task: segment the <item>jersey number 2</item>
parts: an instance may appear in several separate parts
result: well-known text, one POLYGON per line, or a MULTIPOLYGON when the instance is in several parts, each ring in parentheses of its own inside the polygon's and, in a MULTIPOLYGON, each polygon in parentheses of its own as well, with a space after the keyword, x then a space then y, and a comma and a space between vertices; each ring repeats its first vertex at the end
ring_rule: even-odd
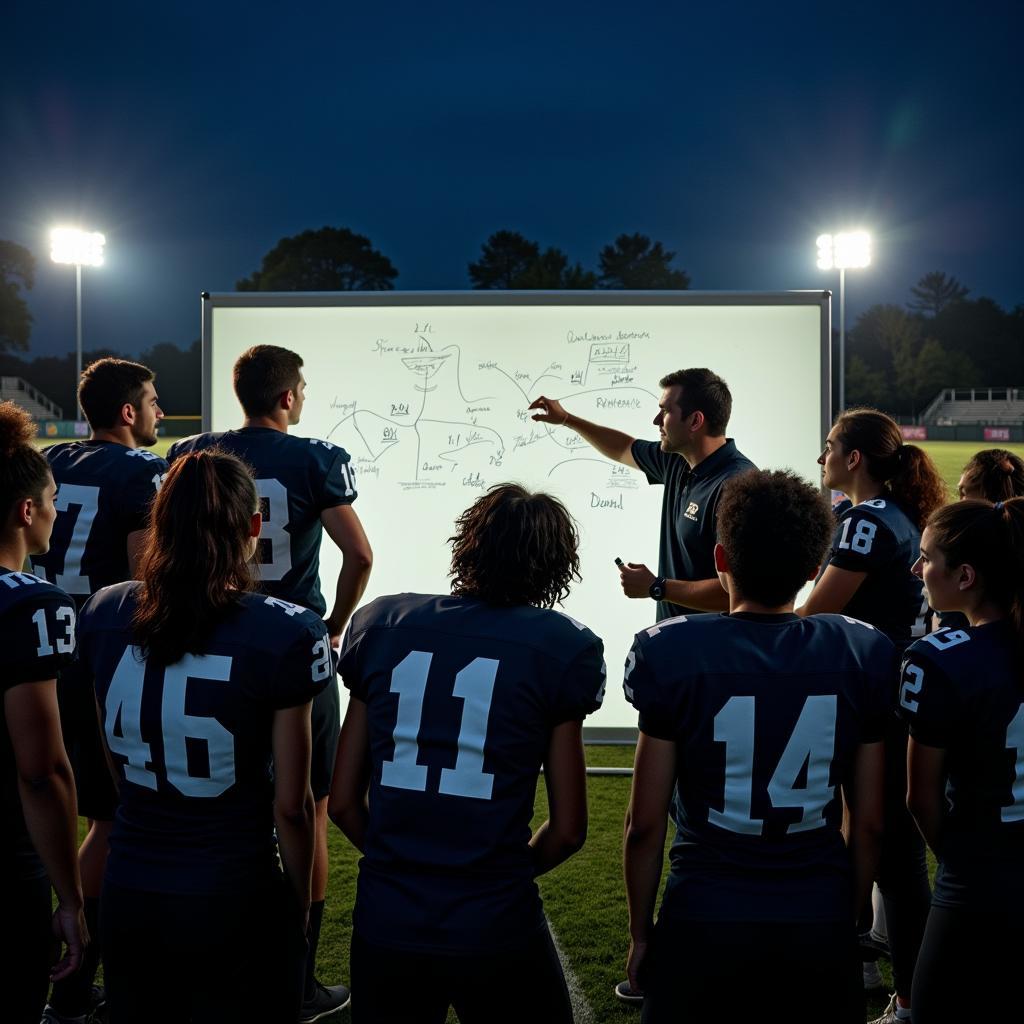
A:
MULTIPOLYGON (((476 658, 454 676, 453 695, 465 701, 457 743, 457 755, 455 768, 442 768, 439 789, 442 794, 488 800, 492 797, 494 775, 483 771, 484 750, 489 714, 499 662, 493 659, 476 658)), ((412 651, 391 672, 390 691, 399 695, 397 719, 393 733, 394 757, 382 763, 381 785, 422 792, 427 788, 427 766, 418 763, 418 738, 432 653, 412 651)))
MULTIPOLYGON (((787 833, 810 831, 825 825, 823 810, 834 797, 834 788, 828 781, 835 745, 837 699, 836 695, 816 695, 807 698, 767 788, 772 807, 799 807, 802 811, 801 820, 788 824, 787 833), (798 788, 795 783, 806 763, 806 786, 798 788)), ((751 817, 754 766, 755 698, 751 696, 732 696, 714 718, 714 739, 725 744, 725 781, 723 810, 709 809, 709 823, 736 833, 762 835, 763 820, 751 817)))

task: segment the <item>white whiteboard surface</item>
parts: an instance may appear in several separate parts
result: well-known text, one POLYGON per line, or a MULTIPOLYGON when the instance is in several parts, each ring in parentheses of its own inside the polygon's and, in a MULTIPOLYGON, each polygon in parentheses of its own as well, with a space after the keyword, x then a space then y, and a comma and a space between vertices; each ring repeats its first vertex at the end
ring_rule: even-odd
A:
MULTIPOLYGON (((619 585, 615 557, 657 568, 662 487, 648 485, 643 474, 607 461, 572 431, 531 422, 526 406, 541 393, 562 400, 572 413, 654 441, 660 377, 676 369, 706 365, 726 379, 734 399, 728 434, 758 467, 793 469, 815 484, 821 480, 816 461, 828 424, 829 294, 818 291, 762 295, 687 293, 243 293, 203 296, 204 429, 221 430, 239 426, 243 418, 232 389, 232 366, 242 351, 255 344, 282 345, 302 355, 308 391, 301 421, 291 432, 340 444, 350 453, 356 470, 357 510, 374 550, 374 568, 364 600, 395 592, 447 593, 451 535, 455 518, 490 485, 510 480, 559 496, 579 523, 582 580, 563 607, 604 639, 610 676, 605 705, 586 722, 590 739, 636 729, 636 716, 621 694, 622 666, 634 633, 653 623, 654 601, 625 599, 619 585)), ((327 540, 321 550, 321 586, 330 604, 341 558, 327 540)))

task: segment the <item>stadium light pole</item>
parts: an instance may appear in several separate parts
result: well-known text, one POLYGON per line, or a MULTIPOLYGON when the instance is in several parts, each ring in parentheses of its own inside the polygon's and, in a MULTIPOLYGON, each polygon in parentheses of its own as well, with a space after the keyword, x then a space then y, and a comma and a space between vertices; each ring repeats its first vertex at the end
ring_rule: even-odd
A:
MULTIPOLYGON (((101 266, 104 261, 105 236, 101 233, 84 231, 78 228, 60 227, 51 230, 51 259, 57 264, 73 264, 76 269, 76 367, 75 390, 76 395, 82 371, 82 266, 101 266)), ((77 418, 81 419, 82 411, 76 400, 77 418)))
POLYGON ((840 333, 839 356, 839 397, 838 412, 845 410, 845 271, 849 268, 863 268, 871 263, 871 237, 866 231, 858 231, 819 235, 816 241, 818 254, 817 261, 818 268, 824 270, 838 269, 840 277, 840 333))

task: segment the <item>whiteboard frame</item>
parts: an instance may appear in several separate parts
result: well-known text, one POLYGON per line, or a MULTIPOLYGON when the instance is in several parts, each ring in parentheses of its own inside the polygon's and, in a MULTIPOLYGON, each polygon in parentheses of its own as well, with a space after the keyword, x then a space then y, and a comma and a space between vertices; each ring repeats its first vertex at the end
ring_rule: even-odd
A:
MULTIPOLYGON (((212 429, 211 385, 212 377, 213 311, 218 308, 303 308, 370 307, 397 308, 411 306, 430 307, 573 306, 586 307, 617 306, 817 306, 820 310, 820 437, 825 438, 831 426, 831 291, 818 289, 775 292, 631 291, 619 290, 581 291, 495 290, 473 291, 272 292, 253 292, 201 293, 202 406, 202 428, 204 432, 212 429)), ((636 728, 584 726, 584 738, 588 744, 635 744, 638 732, 636 728)))

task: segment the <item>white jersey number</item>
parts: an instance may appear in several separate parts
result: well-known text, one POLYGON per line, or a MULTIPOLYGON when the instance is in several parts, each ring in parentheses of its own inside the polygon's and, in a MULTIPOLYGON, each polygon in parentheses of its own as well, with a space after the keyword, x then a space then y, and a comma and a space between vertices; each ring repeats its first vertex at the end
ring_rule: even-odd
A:
POLYGON ((64 571, 55 575, 55 584, 69 594, 92 594, 89 577, 81 575, 82 561, 91 530, 98 508, 100 487, 62 483, 59 488, 54 504, 57 511, 70 513, 72 506, 78 506, 78 512, 75 518, 70 542, 64 556, 64 571))
POLYGON ((838 546, 840 550, 849 549, 857 553, 866 555, 870 552, 877 529, 876 524, 868 520, 858 520, 852 537, 848 539, 852 519, 845 519, 842 524, 842 533, 838 546))
MULTIPOLYGON (((488 800, 492 797, 494 775, 483 771, 484 751, 489 714, 499 662, 493 659, 476 658, 455 675, 452 694, 465 702, 457 743, 456 767, 442 769, 438 791, 442 794, 488 800)), ((396 666, 391 675, 390 691, 399 695, 397 719, 393 734, 394 757, 382 763, 381 785, 422 792, 427 788, 427 766, 418 763, 418 738, 432 653, 412 651, 396 666)))
POLYGON ((287 489, 275 478, 255 480, 263 520, 260 540, 269 542, 260 545, 262 558, 260 566, 261 579, 269 581, 279 581, 292 569, 290 536, 287 531, 289 506, 287 489))
MULTIPOLYGON (((186 714, 186 691, 189 680, 224 682, 229 681, 232 658, 224 656, 186 654, 182 659, 164 670, 161 712, 161 724, 167 780, 180 792, 187 797, 210 798, 218 796, 235 783, 234 740, 230 732, 213 717, 186 714), (194 776, 188 771, 187 743, 189 739, 205 743, 208 755, 209 775, 194 776)), ((140 648, 129 645, 121 657, 106 696, 104 729, 110 751, 126 758, 124 769, 126 781, 153 790, 157 790, 157 776, 150 766, 152 762, 151 746, 143 740, 141 730, 141 709, 146 666, 140 648)))
POLYGON ((1024 820, 1024 704, 1021 704, 1015 716, 1008 726, 1005 747, 1015 751, 1014 780, 1012 787, 1012 803, 1001 810, 1001 821, 1006 823, 1024 820))
MULTIPOLYGON (((835 787, 828 782, 831 763, 834 756, 837 701, 836 695, 818 695, 807 698, 767 788, 772 807, 799 807, 802 811, 801 820, 788 824, 787 833, 804 832, 824 826, 824 808, 833 800, 835 787), (805 763, 807 767, 805 786, 799 788, 796 784, 805 763)), ((750 835, 762 835, 764 820, 751 817, 755 739, 755 698, 751 696, 733 696, 714 718, 714 739, 725 744, 725 768, 724 801, 722 810, 709 808, 709 823, 733 832, 750 835)))

